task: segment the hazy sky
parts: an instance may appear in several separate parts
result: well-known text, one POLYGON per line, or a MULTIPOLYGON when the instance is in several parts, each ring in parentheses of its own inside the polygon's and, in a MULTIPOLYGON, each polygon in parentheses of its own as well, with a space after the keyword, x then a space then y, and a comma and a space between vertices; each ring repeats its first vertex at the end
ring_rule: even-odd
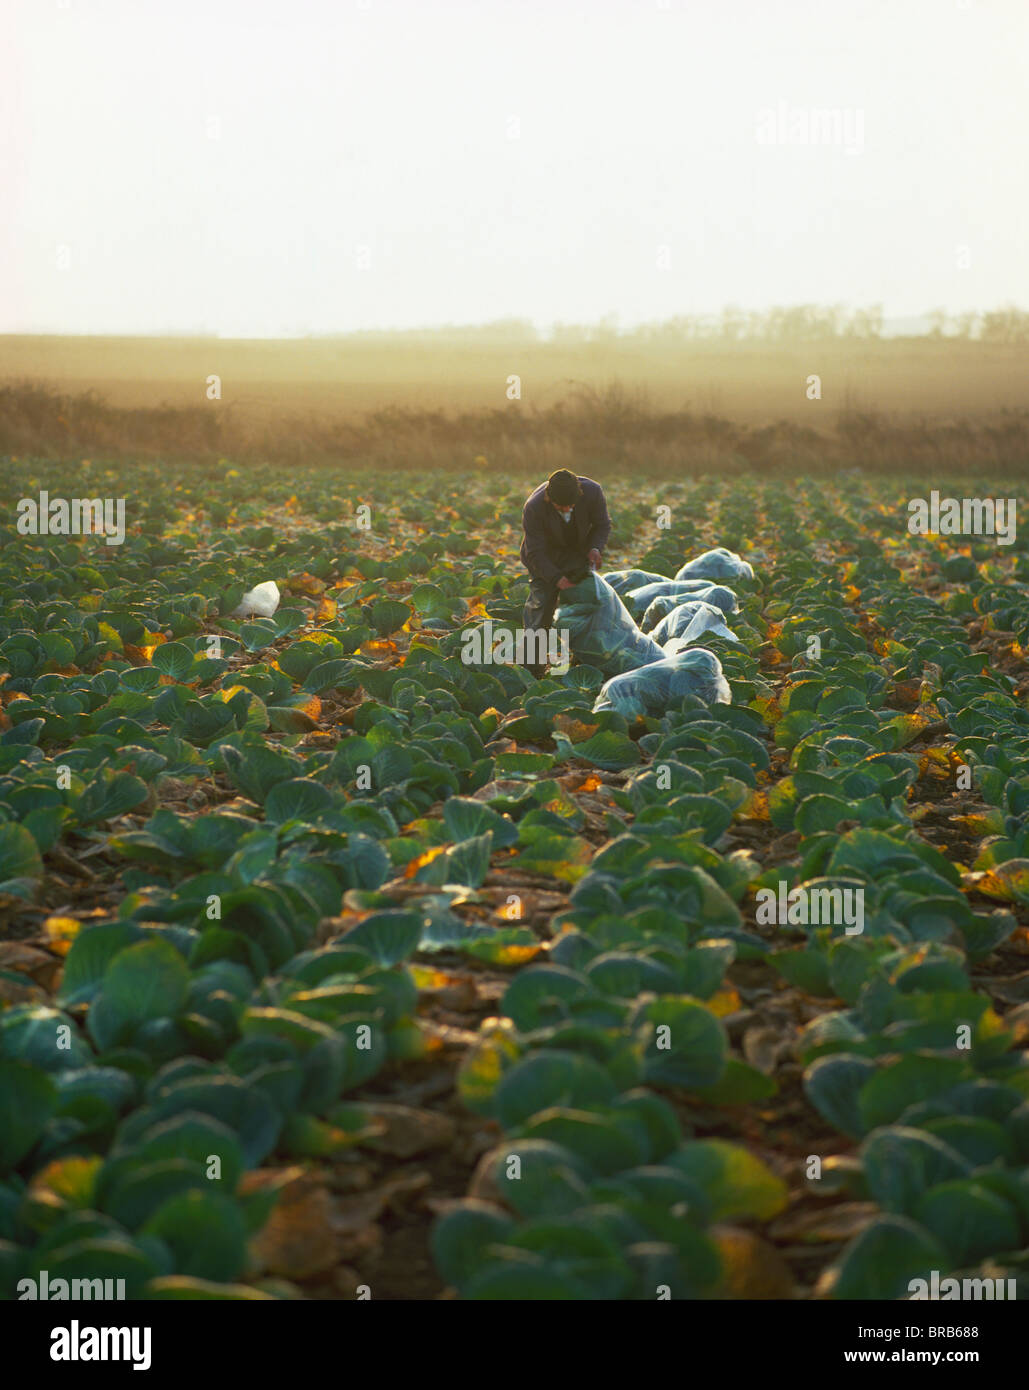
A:
POLYGON ((475 322, 510 316, 583 323, 614 313, 625 323, 740 305, 882 302, 887 316, 1029 304, 1028 0, 276 0, 0 0, 0 331, 272 333, 475 322))

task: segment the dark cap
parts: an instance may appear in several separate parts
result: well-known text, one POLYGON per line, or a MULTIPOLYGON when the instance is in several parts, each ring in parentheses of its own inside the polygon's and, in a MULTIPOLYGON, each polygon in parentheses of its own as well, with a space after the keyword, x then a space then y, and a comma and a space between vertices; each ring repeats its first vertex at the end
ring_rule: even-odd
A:
POLYGON ((547 486, 547 498, 561 507, 571 507, 581 495, 581 487, 578 477, 569 471, 561 468, 550 475, 547 486))

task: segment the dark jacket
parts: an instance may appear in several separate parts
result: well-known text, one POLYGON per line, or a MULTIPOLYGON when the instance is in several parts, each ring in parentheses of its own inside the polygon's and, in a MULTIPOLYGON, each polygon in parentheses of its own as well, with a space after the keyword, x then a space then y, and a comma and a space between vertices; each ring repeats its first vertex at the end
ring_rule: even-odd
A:
POLYGON ((586 477, 579 477, 582 493, 574 505, 571 521, 567 523, 545 496, 547 484, 543 483, 529 496, 523 508, 523 536, 519 557, 533 579, 541 579, 554 584, 565 574, 586 567, 588 552, 592 549, 603 550, 612 531, 605 496, 600 484, 586 477))

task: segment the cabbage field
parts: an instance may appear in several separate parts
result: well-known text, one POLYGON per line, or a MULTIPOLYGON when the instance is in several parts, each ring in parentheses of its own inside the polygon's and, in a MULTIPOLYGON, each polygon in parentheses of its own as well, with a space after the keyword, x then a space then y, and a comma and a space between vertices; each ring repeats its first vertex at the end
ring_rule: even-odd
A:
POLYGON ((930 1276, 1013 1280, 1024 1297, 1029 1218, 1029 563, 1025 541, 910 532, 908 502, 926 489, 901 477, 603 479, 615 528, 603 567, 669 576, 709 547, 728 546, 754 568, 731 586, 739 611, 710 616, 699 643, 718 658, 732 702, 680 697, 658 713, 629 717, 598 697, 606 673, 582 662, 538 681, 513 663, 466 660, 470 626, 519 626, 528 583, 517 557, 521 503, 540 479, 479 467, 428 475, 273 467, 62 464, 22 458, 0 465, 8 506, 0 567, 0 1297, 17 1300, 32 1280, 121 1279, 134 1299, 417 1300, 901 1299, 930 1276), (125 537, 21 532, 15 504, 44 490, 53 498, 124 498, 125 537), (281 598, 272 616, 232 617, 246 591, 273 580, 281 598), (834 895, 862 906, 844 925, 807 910, 834 895))

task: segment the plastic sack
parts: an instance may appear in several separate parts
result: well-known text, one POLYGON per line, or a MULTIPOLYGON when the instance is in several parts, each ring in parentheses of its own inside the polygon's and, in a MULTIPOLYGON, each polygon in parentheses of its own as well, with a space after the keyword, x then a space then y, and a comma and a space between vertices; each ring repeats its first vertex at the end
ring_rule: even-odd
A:
POLYGON ((644 716, 659 716, 687 695, 696 696, 708 704, 731 703, 731 692, 717 657, 705 648, 693 648, 680 654, 613 677, 602 686, 593 707, 594 712, 613 709, 629 720, 644 716))
POLYGON ((735 642, 740 638, 726 625, 724 612, 715 605, 701 601, 691 601, 676 608, 650 634, 663 648, 667 655, 672 655, 688 646, 696 645, 704 636, 716 636, 735 642), (672 643, 681 643, 679 647, 673 647, 672 643))
MULTIPOLYGON (((675 612, 679 607, 698 602, 705 602, 716 607, 725 614, 732 614, 739 611, 739 605, 734 591, 724 586, 706 584, 685 599, 678 595, 663 595, 653 600, 648 606, 639 624, 643 630, 649 633, 654 631, 666 617, 675 612)), ((668 636, 679 635, 678 631, 671 631, 668 636)), ((660 643, 662 639, 655 637, 660 643)))
POLYGON ((719 580, 754 579, 754 568, 737 554, 723 547, 718 547, 702 554, 684 564, 675 575, 676 580, 698 579, 719 580))
POLYGON ((674 596, 678 602, 703 596, 702 591, 711 587, 710 581, 697 579, 681 581, 666 578, 625 592, 621 597, 635 618, 641 618, 653 600, 660 597, 674 596))
POLYGON ((666 576, 638 569, 630 569, 619 571, 611 572, 602 576, 620 596, 631 590, 655 582, 663 582, 667 580, 666 576))
POLYGON ((244 594, 239 605, 233 611, 232 616, 242 618, 255 616, 260 617, 272 617, 277 610, 280 602, 280 593, 274 581, 265 581, 244 594))
POLYGON ((659 645, 640 631, 618 594, 599 574, 591 573, 579 583, 559 592, 559 607, 555 615, 554 627, 566 632, 571 653, 581 662, 595 666, 607 677, 633 670, 648 663, 662 661, 664 653, 659 645))
MULTIPOLYGON (((671 640, 682 636, 687 630, 698 612, 705 608, 713 610, 724 620, 723 610, 703 600, 689 600, 678 604, 667 611, 658 623, 649 628, 649 635, 663 647, 671 640)), ((654 603, 665 602, 659 600, 654 603)))

